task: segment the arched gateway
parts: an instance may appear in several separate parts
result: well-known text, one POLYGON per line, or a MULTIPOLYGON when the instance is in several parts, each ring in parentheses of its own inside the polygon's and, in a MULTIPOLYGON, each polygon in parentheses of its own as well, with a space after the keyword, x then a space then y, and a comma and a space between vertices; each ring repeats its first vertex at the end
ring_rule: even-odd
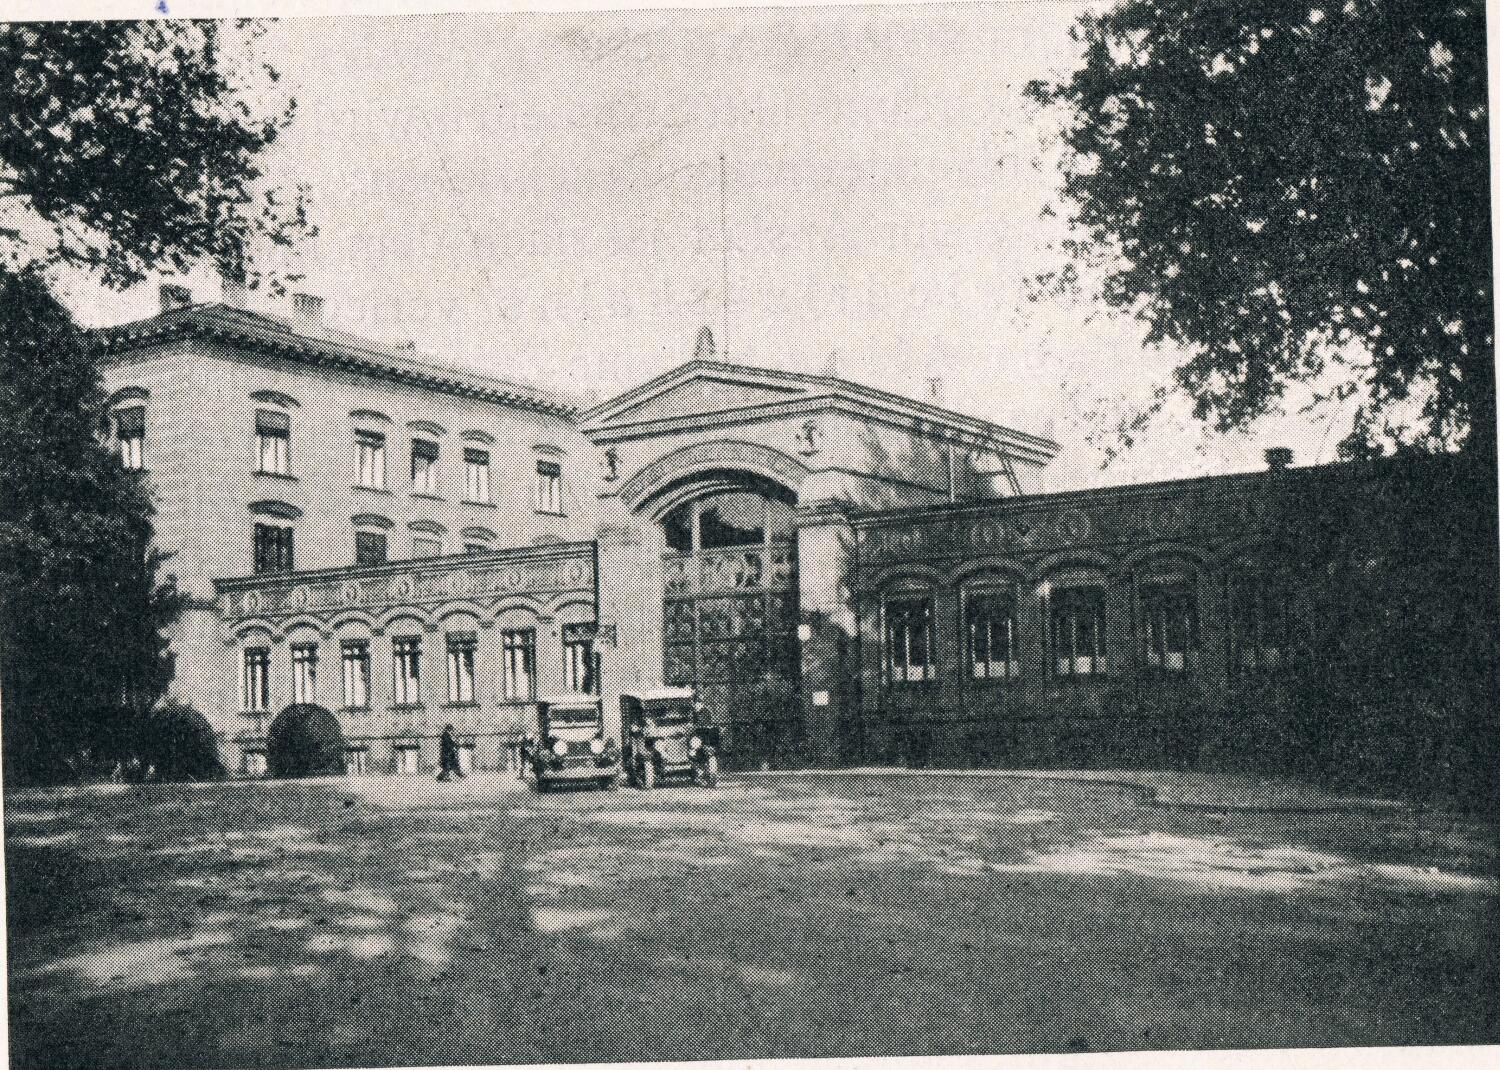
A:
POLYGON ((727 730, 725 764, 729 767, 785 766, 798 760, 803 737, 799 682, 796 534, 794 525, 795 491, 762 475, 732 470, 708 470, 666 487, 643 507, 661 525, 666 548, 663 557, 663 678, 666 683, 696 687, 712 721, 727 730))

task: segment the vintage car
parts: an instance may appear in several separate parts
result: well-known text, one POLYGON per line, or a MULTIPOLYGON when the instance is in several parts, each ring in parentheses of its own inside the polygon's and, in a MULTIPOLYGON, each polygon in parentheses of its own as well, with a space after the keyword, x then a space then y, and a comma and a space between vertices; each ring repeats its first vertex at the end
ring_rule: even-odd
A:
POLYGON ((523 777, 529 771, 535 791, 542 792, 559 784, 591 785, 610 790, 617 788, 621 767, 619 748, 604 733, 600 699, 585 695, 571 695, 537 701, 538 735, 523 743, 522 756, 523 777))
POLYGON ((634 786, 645 789, 670 780, 689 780, 705 786, 715 786, 718 778, 718 730, 713 726, 699 723, 703 708, 691 688, 663 688, 655 690, 621 695, 622 729, 625 737, 624 762, 627 777, 634 786))

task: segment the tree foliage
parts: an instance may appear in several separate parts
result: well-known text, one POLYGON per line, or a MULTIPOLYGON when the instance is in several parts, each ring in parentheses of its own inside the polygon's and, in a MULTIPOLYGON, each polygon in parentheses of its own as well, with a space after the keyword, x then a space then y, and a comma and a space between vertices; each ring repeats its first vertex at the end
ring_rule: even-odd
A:
POLYGON ((0 503, 0 663, 7 775, 54 778, 126 758, 141 739, 142 720, 161 697, 173 670, 164 630, 183 604, 172 580, 158 578, 164 556, 153 547, 151 494, 138 473, 127 472, 103 443, 105 410, 94 352, 51 292, 65 275, 121 289, 164 269, 184 271, 205 260, 253 285, 281 283, 255 264, 262 244, 286 245, 309 233, 305 190, 282 190, 268 181, 266 156, 294 113, 294 102, 278 89, 276 71, 246 58, 260 28, 251 22, 29 23, 0 27, 0 243, 0 503))
POLYGON ((305 189, 284 190, 268 182, 264 162, 268 150, 295 114, 295 101, 281 92, 274 67, 245 61, 245 52, 262 30, 256 22, 160 21, 135 23, 103 22, 26 23, 0 28, 0 68, 8 72, 0 92, 0 236, 13 267, 39 262, 83 269, 113 288, 138 283, 153 269, 185 270, 204 258, 256 285, 263 277, 252 261, 257 239, 285 246, 310 231, 305 189))
POLYGON ((1495 405, 1484 6, 1479 0, 1264 0, 1242 5, 1211 0, 1123 0, 1102 13, 1083 16, 1073 31, 1085 50, 1082 65, 1065 81, 1028 87, 1035 99, 1065 107, 1063 197, 1070 207, 1072 263, 1045 281, 1064 284, 1081 276, 1080 262, 1099 269, 1103 301, 1144 321, 1150 344, 1179 346, 1190 355, 1174 374, 1199 416, 1228 431, 1278 408, 1290 383, 1307 384, 1322 400, 1353 398, 1358 404, 1347 452, 1371 452, 1382 438, 1435 449, 1464 444, 1493 471, 1495 405))
POLYGON ((120 761, 128 755, 138 721, 160 697, 172 675, 172 659, 162 632, 181 607, 174 581, 157 577, 164 558, 151 544, 153 505, 138 473, 127 471, 99 437, 107 414, 98 374, 84 338, 33 267, 17 275, 0 272, 0 448, 0 667, 3 671, 4 739, 8 774, 51 778, 77 772, 94 763, 120 761))
POLYGON ((267 761, 270 774, 275 777, 295 777, 337 775, 344 773, 344 742, 342 732, 334 715, 321 705, 304 703, 289 706, 271 722, 267 734, 267 761))

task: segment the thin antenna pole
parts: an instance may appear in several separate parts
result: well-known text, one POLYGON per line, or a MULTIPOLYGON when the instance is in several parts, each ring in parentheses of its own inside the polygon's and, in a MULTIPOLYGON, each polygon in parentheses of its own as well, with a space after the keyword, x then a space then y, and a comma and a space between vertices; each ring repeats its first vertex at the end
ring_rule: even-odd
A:
POLYGON ((727 224, 727 195, 726 162, 725 155, 722 151, 719 155, 721 226, 721 290, 722 304, 721 343, 724 359, 729 360, 729 337, 728 332, 729 300, 727 224))

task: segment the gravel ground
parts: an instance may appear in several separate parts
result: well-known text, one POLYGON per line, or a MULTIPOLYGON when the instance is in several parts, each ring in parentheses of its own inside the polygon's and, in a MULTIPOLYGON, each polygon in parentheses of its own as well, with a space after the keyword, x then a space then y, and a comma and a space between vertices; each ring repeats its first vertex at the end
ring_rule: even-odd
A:
POLYGON ((5 800, 12 1066, 353 1066, 1500 1042, 1494 1007, 1495 827, 1397 807, 1274 813, 1149 805, 1129 786, 1044 779, 863 776, 728 778, 721 788, 532 795, 512 780, 483 776, 452 784, 386 779, 103 788, 15 795, 5 800))

